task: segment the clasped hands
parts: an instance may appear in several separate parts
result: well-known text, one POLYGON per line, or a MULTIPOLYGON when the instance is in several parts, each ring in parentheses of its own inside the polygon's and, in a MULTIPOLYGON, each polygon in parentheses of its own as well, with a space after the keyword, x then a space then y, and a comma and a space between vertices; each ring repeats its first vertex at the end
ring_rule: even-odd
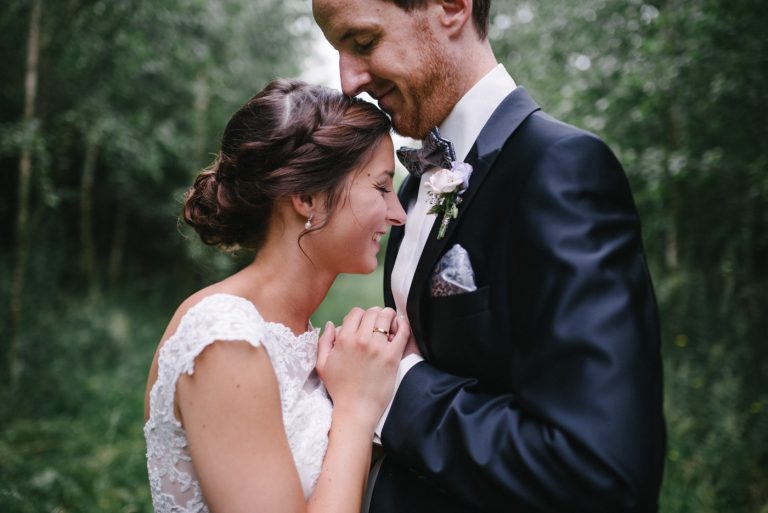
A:
POLYGON ((341 326, 337 328, 329 320, 318 341, 317 372, 324 383, 333 401, 335 410, 349 410, 373 428, 392 397, 397 367, 404 354, 419 353, 412 336, 410 326, 404 316, 398 316, 392 308, 373 307, 367 310, 353 308, 344 318, 341 326))

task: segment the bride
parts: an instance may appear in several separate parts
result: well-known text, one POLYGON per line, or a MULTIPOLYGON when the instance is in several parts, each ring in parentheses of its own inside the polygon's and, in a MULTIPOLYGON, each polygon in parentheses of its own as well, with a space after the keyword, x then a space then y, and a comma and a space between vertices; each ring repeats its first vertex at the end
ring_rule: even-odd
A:
POLYGON ((308 321, 339 273, 368 273, 376 269, 380 240, 391 225, 403 224, 406 216, 393 190, 394 161, 389 119, 372 105, 325 88, 283 79, 274 81, 237 111, 225 128, 220 153, 213 165, 200 173, 185 198, 183 216, 205 243, 227 248, 244 247, 257 253, 252 263, 239 272, 192 295, 182 303, 168 325, 149 372, 145 410, 148 471, 155 512, 359 512, 371 456, 371 443, 375 425, 391 397, 397 366, 410 335, 410 327, 389 308, 352 309, 338 328, 328 322, 320 338, 308 321))

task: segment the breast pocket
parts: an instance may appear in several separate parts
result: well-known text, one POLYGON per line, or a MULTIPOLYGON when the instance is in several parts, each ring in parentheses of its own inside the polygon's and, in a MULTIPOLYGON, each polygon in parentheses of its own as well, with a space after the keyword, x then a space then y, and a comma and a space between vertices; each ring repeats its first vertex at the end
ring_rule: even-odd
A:
POLYGON ((440 368, 456 375, 468 377, 480 377, 486 374, 488 367, 488 360, 493 358, 493 320, 490 308, 490 287, 486 286, 472 292, 450 296, 429 298, 429 330, 427 338, 435 363, 440 368))

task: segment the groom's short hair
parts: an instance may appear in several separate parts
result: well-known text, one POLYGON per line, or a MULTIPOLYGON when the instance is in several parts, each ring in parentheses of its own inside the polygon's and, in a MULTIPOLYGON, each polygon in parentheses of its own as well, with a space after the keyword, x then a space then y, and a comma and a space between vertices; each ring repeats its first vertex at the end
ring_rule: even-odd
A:
MULTIPOLYGON (((472 13, 473 19, 473 23, 481 40, 486 39, 488 35, 489 23, 489 17, 491 0, 473 0, 473 9, 472 13)), ((406 11, 410 11, 414 9, 420 9, 426 6, 428 0, 392 0, 397 6, 406 11)))

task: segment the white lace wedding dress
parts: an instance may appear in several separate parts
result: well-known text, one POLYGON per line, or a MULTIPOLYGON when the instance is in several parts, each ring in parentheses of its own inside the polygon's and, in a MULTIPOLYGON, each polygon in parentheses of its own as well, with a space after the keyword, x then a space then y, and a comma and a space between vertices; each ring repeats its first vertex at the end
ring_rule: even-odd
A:
POLYGON ((306 498, 310 495, 316 483, 327 446, 331 417, 331 404, 324 387, 314 372, 316 362, 318 329, 296 336, 284 325, 265 321, 253 305, 243 298, 224 294, 216 294, 205 298, 186 312, 174 334, 161 348, 158 361, 158 377, 150 392, 149 418, 144 427, 147 449, 147 464, 153 504, 156 513, 204 513, 208 512, 187 446, 185 430, 174 415, 174 399, 177 379, 184 373, 193 374, 195 358, 213 341, 246 341, 255 347, 263 345, 267 351, 278 380, 285 430, 306 498))

